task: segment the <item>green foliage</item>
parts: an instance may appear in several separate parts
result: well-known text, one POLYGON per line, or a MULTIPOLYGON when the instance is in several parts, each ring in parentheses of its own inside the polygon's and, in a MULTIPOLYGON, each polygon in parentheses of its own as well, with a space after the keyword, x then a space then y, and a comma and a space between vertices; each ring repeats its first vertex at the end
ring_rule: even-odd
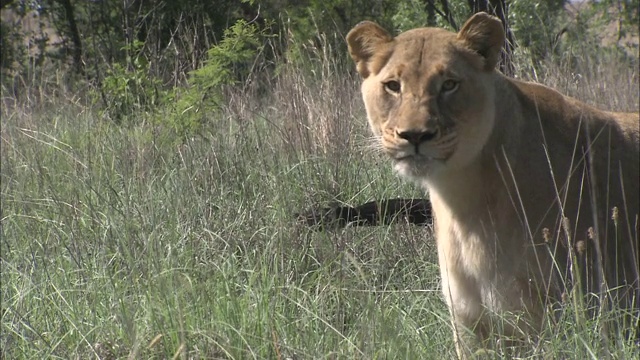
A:
MULTIPOLYGON (((428 14, 426 8, 426 1, 416 0, 411 0, 404 2, 398 3, 397 7, 393 16, 393 23, 396 31, 405 31, 416 27, 431 26, 441 27, 453 31, 458 31, 448 21, 443 15, 446 13, 441 1, 434 1, 434 5, 437 10, 435 14, 434 24, 428 24, 428 14)), ((451 15, 457 26, 459 26, 468 18, 471 13, 467 0, 455 0, 453 1, 446 1, 448 10, 450 11, 451 15)))
POLYGON ((606 0, 600 1, 590 1, 590 6, 585 8, 579 15, 577 20, 580 27, 576 32, 584 34, 613 49, 622 50, 626 51, 632 58, 637 58, 638 46, 638 38, 640 31, 638 27, 640 7, 640 0, 624 0, 620 1, 606 0))
POLYGON ((179 137, 189 136, 199 131, 202 125, 216 116, 223 103, 225 86, 234 85, 247 79, 257 58, 262 51, 266 33, 260 30, 256 24, 239 19, 235 24, 225 30, 223 39, 207 51, 207 58, 202 67, 189 72, 188 87, 174 89, 175 107, 164 121, 175 130, 179 137))
POLYGON ((326 46, 330 46, 333 56, 341 57, 346 56, 347 52, 344 37, 349 30, 357 23, 364 20, 373 20, 390 30, 394 27, 392 17, 399 2, 392 0, 380 0, 376 1, 360 0, 349 1, 345 0, 309 0, 304 2, 296 1, 291 1, 285 6, 278 6, 277 2, 265 1, 259 2, 264 9, 265 17, 279 21, 276 25, 280 26, 281 41, 280 48, 275 50, 284 53, 288 63, 292 63, 296 66, 308 67, 307 61, 309 53, 316 53, 326 51, 326 46))
POLYGON ((117 122, 130 118, 138 118, 142 115, 154 112, 162 103, 161 80, 149 75, 149 64, 139 51, 143 44, 135 40, 131 45, 122 49, 133 55, 128 57, 127 65, 115 62, 108 68, 105 76, 97 90, 93 92, 94 99, 103 102, 102 113, 117 122))
POLYGON ((250 74, 251 66, 256 56, 262 49, 263 39, 264 33, 260 32, 256 24, 248 23, 244 20, 239 20, 229 28, 225 30, 222 41, 207 51, 207 59, 202 67, 190 72, 190 85, 197 87, 201 90, 206 91, 220 85, 231 85, 246 78, 250 74))
POLYGON ((560 30, 560 22, 562 19, 564 0, 546 0, 542 1, 522 0, 514 0, 510 2, 509 13, 509 19, 512 30, 515 36, 518 47, 526 48, 528 53, 537 61, 545 57, 552 45, 556 36, 560 30))
POLYGON ((637 33, 638 20, 640 22, 640 0, 597 0, 599 1, 589 0, 591 7, 597 14, 602 16, 602 20, 610 23, 613 22, 617 23, 617 30, 621 32, 620 35, 624 36, 625 32, 636 30, 637 33))
POLYGON ((638 38, 639 32, 637 24, 638 15, 637 0, 630 1, 589 1, 581 6, 574 9, 570 15, 563 17, 565 25, 555 40, 551 54, 555 59, 564 63, 570 70, 571 74, 580 74, 590 71, 593 67, 606 66, 613 62, 620 62, 638 65, 638 38), (630 7, 636 6, 634 10, 630 7))
POLYGON ((394 30, 401 32, 418 27, 426 26, 427 13, 426 15, 424 2, 420 0, 410 0, 403 2, 399 2, 396 9, 395 13, 392 18, 394 26, 394 30))
POLYGON ((388 0, 369 1, 365 0, 311 0, 303 2, 292 1, 286 8, 285 15, 281 15, 280 8, 271 6, 274 15, 285 18, 287 22, 287 27, 304 41, 315 37, 319 34, 328 34, 333 33, 344 34, 357 23, 366 19, 375 21, 386 27, 391 27, 393 15, 398 5, 398 1, 388 0))

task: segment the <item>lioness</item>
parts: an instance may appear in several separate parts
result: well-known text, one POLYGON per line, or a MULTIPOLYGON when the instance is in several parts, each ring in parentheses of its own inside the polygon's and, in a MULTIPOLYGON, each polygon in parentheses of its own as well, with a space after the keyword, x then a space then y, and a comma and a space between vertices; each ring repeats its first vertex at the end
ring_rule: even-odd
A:
POLYGON ((468 357, 470 348, 486 344, 489 335, 495 333, 517 337, 541 329, 548 306, 569 294, 570 286, 581 283, 585 290, 612 304, 637 311, 640 303, 638 270, 639 146, 639 117, 637 113, 613 113, 596 109, 541 85, 505 77, 495 69, 505 38, 503 27, 499 19, 480 12, 469 19, 457 34, 436 28, 421 28, 408 31, 394 37, 373 22, 361 22, 346 35, 349 51, 363 80, 361 89, 371 130, 401 175, 420 183, 428 192, 432 203, 443 292, 452 317, 456 347, 459 357, 468 357), (571 277, 579 269, 583 276, 571 277))

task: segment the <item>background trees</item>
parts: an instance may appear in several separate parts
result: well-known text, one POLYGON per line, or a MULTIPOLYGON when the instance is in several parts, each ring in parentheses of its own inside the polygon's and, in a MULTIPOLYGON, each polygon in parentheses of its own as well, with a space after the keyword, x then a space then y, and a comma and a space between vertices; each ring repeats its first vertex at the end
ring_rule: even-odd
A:
POLYGON ((175 100, 181 91, 175 91, 205 74, 220 73, 222 77, 206 78, 214 86, 247 80, 247 71, 259 67, 262 74, 270 74, 281 64, 302 61, 304 53, 330 51, 332 57, 345 58, 346 52, 343 37, 352 26, 365 19, 371 19, 396 32, 419 26, 440 26, 455 30, 471 14, 480 11, 490 12, 503 19, 507 37, 500 70, 513 76, 512 56, 523 56, 534 68, 550 57, 570 55, 572 46, 583 44, 637 58, 639 0, 574 1, 560 0, 410 0, 399 2, 392 0, 307 0, 301 1, 279 0, 194 0, 174 1, 166 0, 88 1, 66 0, 2 0, 1 66, 3 88, 17 90, 17 79, 32 79, 56 73, 70 86, 88 85, 112 118, 120 118, 127 109, 155 106, 164 98, 175 100), (242 57, 234 56, 235 46, 245 50, 242 57))

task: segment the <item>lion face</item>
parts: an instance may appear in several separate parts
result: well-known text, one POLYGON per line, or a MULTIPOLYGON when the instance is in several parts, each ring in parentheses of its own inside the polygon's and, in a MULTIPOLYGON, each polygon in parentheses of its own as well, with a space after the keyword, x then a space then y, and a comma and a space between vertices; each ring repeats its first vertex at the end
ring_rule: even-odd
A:
POLYGON ((403 175, 420 179, 436 178, 440 172, 463 167, 473 161, 477 157, 492 131, 496 100, 491 76, 504 40, 504 34, 501 23, 490 16, 469 20, 457 35, 438 28, 425 28, 408 31, 394 38, 376 24, 369 22, 360 23, 347 36, 350 53, 363 80, 362 91, 370 127, 383 149, 393 161, 395 169, 403 175))

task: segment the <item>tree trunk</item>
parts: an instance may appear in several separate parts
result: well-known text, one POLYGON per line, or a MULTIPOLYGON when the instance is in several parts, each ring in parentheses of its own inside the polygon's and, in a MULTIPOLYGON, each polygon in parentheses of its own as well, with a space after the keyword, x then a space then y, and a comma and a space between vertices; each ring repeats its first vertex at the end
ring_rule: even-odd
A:
POLYGON ((69 35, 71 40, 73 44, 72 54, 73 60, 74 65, 78 73, 83 73, 84 69, 82 61, 82 44, 81 39, 75 18, 74 8, 70 0, 58 0, 65 12, 65 16, 67 23, 69 31, 69 35))
POLYGON ((459 29, 452 14, 447 0, 440 0, 440 1, 444 15, 449 24, 457 31, 459 30, 459 29))
POLYGON ((426 0, 425 3, 425 10, 427 14, 427 26, 432 27, 436 26, 436 10, 434 2, 434 0, 426 0))
POLYGON ((440 0, 439 2, 442 10, 438 9, 435 3, 435 0, 425 0, 425 9, 427 13, 427 26, 436 26, 436 14, 440 16, 447 21, 452 28, 456 31, 458 31, 458 27, 452 14, 450 10, 449 4, 447 0, 440 0))
POLYGON ((514 37, 508 22, 508 3, 504 0, 468 0, 468 4, 472 13, 485 12, 493 15, 499 18, 503 24, 505 35, 505 43, 501 55, 501 59, 499 67, 500 71, 504 74, 511 77, 514 75, 515 69, 512 60, 513 51, 515 47, 514 37))

